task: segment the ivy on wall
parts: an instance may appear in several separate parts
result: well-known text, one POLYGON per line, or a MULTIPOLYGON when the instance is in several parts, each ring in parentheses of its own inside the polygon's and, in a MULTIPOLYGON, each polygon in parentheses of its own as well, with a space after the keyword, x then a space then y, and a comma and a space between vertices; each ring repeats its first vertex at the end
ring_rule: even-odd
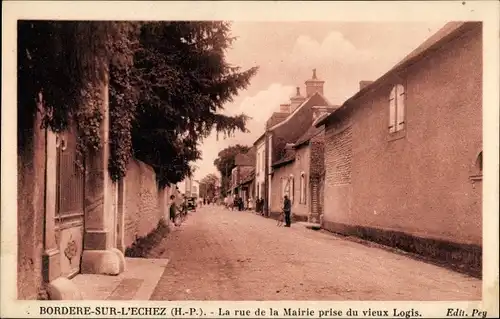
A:
POLYGON ((102 85, 108 80, 109 114, 109 139, 110 155, 108 164, 109 174, 114 182, 124 177, 128 163, 132 156, 154 167, 160 187, 175 183, 192 174, 193 169, 192 162, 202 158, 198 143, 214 131, 230 134, 237 130, 246 131, 247 117, 243 114, 228 116, 217 112, 241 90, 245 89, 256 72, 257 67, 244 71, 226 62, 224 52, 233 40, 229 35, 230 25, 225 22, 210 21, 186 22, 105 22, 81 21, 75 22, 53 21, 19 21, 18 39, 18 148, 23 149, 26 132, 31 131, 35 112, 43 112, 43 126, 55 132, 64 131, 71 125, 77 128, 77 152, 84 157, 102 147, 101 135, 103 94, 102 85), (42 109, 37 108, 36 99, 41 94, 43 98, 42 109))

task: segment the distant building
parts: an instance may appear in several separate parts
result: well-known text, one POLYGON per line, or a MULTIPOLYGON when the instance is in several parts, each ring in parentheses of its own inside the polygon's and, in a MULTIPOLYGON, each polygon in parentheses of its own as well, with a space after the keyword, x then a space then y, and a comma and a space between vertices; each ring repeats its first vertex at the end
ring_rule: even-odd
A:
POLYGON ((199 181, 195 180, 194 179, 191 183, 191 197, 199 198, 200 196, 200 185, 199 181))
POLYGON ((255 148, 251 148, 248 152, 236 155, 235 160, 235 166, 232 171, 231 176, 231 191, 233 195, 237 195, 242 197, 245 202, 248 197, 249 196, 254 194, 248 188, 248 184, 252 181, 247 181, 251 174, 251 173, 255 171, 255 148), (245 181, 245 185, 241 185, 243 181, 245 181))
POLYGON ((325 151, 324 228, 340 233, 358 236, 468 267, 480 272, 482 263, 482 31, 482 24, 477 22, 454 22, 446 25, 388 72, 373 83, 363 82, 358 92, 318 125, 325 125, 325 151))
POLYGON ((265 167, 266 167, 266 142, 265 138, 266 136, 264 132, 254 143, 254 147, 256 150, 255 167, 254 172, 255 180, 254 184, 255 190, 254 189, 255 198, 259 198, 261 199, 265 198, 265 191, 266 171, 265 167))
POLYGON ((281 212, 284 196, 287 195, 290 199, 292 203, 292 212, 294 220, 308 221, 318 223, 323 210, 322 205, 323 192, 324 160, 324 126, 318 128, 314 124, 328 115, 335 108, 327 107, 314 107, 315 112, 313 116, 315 120, 308 130, 295 142, 287 145, 285 155, 279 160, 272 164, 273 173, 272 184, 271 214, 278 214, 281 212))
POLYGON ((329 107, 330 104, 323 94, 324 81, 317 78, 316 70, 313 70, 313 74, 311 79, 306 81, 306 96, 302 96, 298 86, 296 95, 290 98, 290 103, 280 105, 280 112, 273 115, 266 124, 265 141, 266 156, 265 171, 266 178, 265 183, 265 214, 269 215, 271 211, 278 203, 272 203, 277 194, 281 194, 280 189, 275 187, 276 183, 273 183, 273 164, 282 160, 287 156, 286 145, 295 142, 309 130, 314 120, 314 107, 329 107))

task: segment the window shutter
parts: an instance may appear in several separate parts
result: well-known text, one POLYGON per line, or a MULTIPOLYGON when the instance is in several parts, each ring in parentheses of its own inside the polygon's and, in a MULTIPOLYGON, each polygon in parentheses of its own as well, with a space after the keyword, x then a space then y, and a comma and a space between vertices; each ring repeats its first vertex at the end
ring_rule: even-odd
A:
POLYGON ((299 203, 301 203, 302 205, 303 201, 303 175, 300 176, 299 189, 300 192, 299 203))
POLYGON ((303 177, 304 179, 304 187, 303 185, 304 193, 304 198, 303 203, 306 204, 307 202, 307 184, 306 180, 307 181, 305 177, 306 177, 304 173, 303 177))
POLYGON ((397 94, 396 101, 397 111, 396 109, 397 119, 397 129, 398 131, 403 129, 405 124, 405 90, 404 86, 398 84, 396 92, 397 94))
POLYGON ((389 132, 391 133, 395 132, 396 126, 395 128, 396 104, 396 88, 394 87, 391 92, 390 94, 389 105, 389 126, 388 124, 389 132))
POLYGON ((294 181, 294 177, 291 177, 290 194, 290 199, 293 204, 294 202, 294 198, 295 190, 294 185, 295 187, 294 181))

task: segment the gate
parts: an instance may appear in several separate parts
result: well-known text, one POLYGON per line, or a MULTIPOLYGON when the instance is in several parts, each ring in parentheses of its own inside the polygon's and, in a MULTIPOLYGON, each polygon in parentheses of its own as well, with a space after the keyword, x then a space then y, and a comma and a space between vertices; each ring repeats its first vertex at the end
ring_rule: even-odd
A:
POLYGON ((85 176, 83 158, 80 162, 82 167, 77 166, 77 158, 78 160, 76 137, 74 129, 70 129, 59 134, 56 141, 57 152, 56 167, 56 201, 55 224, 56 239, 60 254, 60 258, 61 276, 72 278, 80 271, 80 265, 83 246, 84 216, 85 176))

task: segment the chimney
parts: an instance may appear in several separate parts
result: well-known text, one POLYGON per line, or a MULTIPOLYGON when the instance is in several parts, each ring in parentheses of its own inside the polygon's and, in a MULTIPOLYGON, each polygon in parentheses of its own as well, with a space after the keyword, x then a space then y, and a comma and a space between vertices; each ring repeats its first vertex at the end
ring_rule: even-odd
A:
POLYGON ((322 95, 324 94, 323 89, 325 81, 322 81, 317 78, 316 69, 313 69, 313 71, 312 78, 308 80, 305 82, 306 86, 306 96, 309 97, 316 93, 317 92, 321 94, 322 95))
POLYGON ((302 104, 306 99, 300 94, 300 87, 296 87, 296 95, 290 98, 291 103, 290 104, 290 113, 294 112, 296 108, 302 104))
POLYGON ((373 83, 373 81, 360 81, 359 84, 359 90, 361 91, 363 89, 367 86, 373 83))
POLYGON ((285 113, 290 113, 290 104, 284 103, 286 104, 280 104, 280 112, 285 113))

